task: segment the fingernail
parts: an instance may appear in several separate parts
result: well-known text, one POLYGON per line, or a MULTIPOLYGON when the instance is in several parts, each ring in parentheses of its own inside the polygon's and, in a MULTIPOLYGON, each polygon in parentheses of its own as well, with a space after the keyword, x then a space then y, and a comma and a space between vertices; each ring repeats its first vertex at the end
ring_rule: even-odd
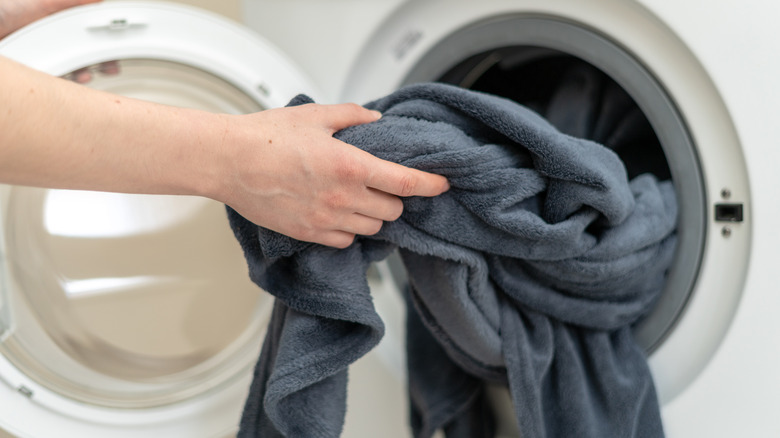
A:
POLYGON ((382 117, 382 113, 378 111, 374 110, 371 110, 372 113, 374 113, 376 119, 378 119, 382 117))

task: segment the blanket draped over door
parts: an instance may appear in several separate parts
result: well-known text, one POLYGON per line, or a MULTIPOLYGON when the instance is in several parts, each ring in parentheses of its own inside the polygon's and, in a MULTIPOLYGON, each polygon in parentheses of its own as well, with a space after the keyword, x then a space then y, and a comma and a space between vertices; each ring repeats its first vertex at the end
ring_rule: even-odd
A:
MULTIPOLYGON (((563 134, 537 114, 511 100, 433 82, 409 86, 365 106, 384 113, 379 121, 342 130, 335 137, 384 159, 448 177, 452 189, 436 198, 405 198, 403 215, 373 236, 360 237, 343 251, 296 240, 257 226, 228 208, 230 223, 245 252, 251 279, 277 300, 241 422, 240 437, 339 437, 345 417, 348 366, 377 345, 385 328, 373 305, 366 277, 368 266, 398 250, 408 273, 407 346, 412 429, 415 437, 429 437, 439 428, 452 437, 489 437, 493 432, 484 394, 485 381, 508 386, 515 415, 524 438, 565 437, 663 437, 657 397, 644 353, 632 338, 631 325, 647 312, 660 293, 674 254, 677 207, 673 186, 646 173, 629 180, 619 156, 600 144, 563 134)), ((290 105, 311 102, 300 95, 290 105)))

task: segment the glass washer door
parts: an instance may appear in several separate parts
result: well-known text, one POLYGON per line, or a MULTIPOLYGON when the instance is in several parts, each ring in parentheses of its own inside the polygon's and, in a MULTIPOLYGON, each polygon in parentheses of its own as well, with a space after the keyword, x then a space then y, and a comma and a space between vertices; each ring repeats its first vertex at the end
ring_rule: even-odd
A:
MULTIPOLYGON (((4 228, 8 266, 4 276, 9 280, 16 305, 16 329, 1 347, 5 356, 38 382, 70 398, 106 406, 146 406, 172 402, 208 389, 231 377, 236 360, 246 367, 256 356, 240 357, 248 342, 254 352, 263 327, 261 316, 269 298, 248 280, 242 253, 228 226, 223 205, 203 198, 150 195, 135 195, 13 187, 10 192, 4 228)), ((69 74, 71 78, 89 73, 91 87, 146 100, 225 113, 247 113, 262 109, 247 96, 217 77, 185 65, 153 59, 134 59, 108 62, 69 74)))
MULTIPOLYGON (((223 204, 197 197, 121 194, 0 186, 0 355, 31 380, 64 399, 101 409, 132 408, 127 414, 188 401, 234 385, 235 380, 250 374, 260 349, 272 299, 249 280, 243 254, 228 225, 223 204)), ((299 91, 317 97, 310 84, 278 51, 237 26, 181 6, 116 2, 77 8, 46 19, 2 41, 0 53, 90 87, 145 100, 221 113, 242 114, 282 105, 299 91), (43 39, 52 43, 43 51, 43 39)), ((230 428, 238 417, 239 410, 224 421, 230 428)), ((32 392, 18 386, 18 393, 34 398, 32 392)))

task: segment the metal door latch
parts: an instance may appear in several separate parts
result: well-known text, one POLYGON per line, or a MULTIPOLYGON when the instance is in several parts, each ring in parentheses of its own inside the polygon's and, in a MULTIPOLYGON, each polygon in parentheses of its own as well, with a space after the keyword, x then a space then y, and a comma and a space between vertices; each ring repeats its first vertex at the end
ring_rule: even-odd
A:
POLYGON ((720 203, 715 205, 715 221, 720 222, 741 222, 744 220, 743 215, 743 204, 739 203, 720 203))

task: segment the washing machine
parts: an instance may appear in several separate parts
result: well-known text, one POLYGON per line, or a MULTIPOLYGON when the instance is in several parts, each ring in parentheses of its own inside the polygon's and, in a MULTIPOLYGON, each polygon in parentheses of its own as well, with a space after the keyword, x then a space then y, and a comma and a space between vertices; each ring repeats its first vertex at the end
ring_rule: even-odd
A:
MULTIPOLYGON (((738 6, 726 1, 603 0, 584 2, 573 0, 485 0, 481 1, 421 0, 395 2, 370 37, 362 41, 358 55, 349 54, 351 66, 330 67, 326 60, 346 56, 337 48, 303 43, 332 30, 326 20, 308 20, 305 30, 264 26, 258 10, 280 2, 244 0, 247 24, 267 30, 269 39, 285 47, 285 52, 312 71, 334 70, 329 83, 340 88, 337 101, 367 102, 413 82, 440 81, 508 97, 543 113, 555 98, 560 106, 561 86, 592 79, 591 105, 605 105, 622 92, 627 103, 621 110, 640 118, 651 133, 636 141, 636 146, 619 152, 632 173, 648 171, 673 181, 680 205, 678 252, 659 303, 635 328, 635 336, 647 353, 659 396, 665 428, 669 437, 780 436, 780 418, 773 412, 780 404, 780 353, 780 324, 775 316, 779 298, 775 262, 780 259, 779 234, 774 225, 780 206, 773 198, 780 181, 776 167, 779 151, 774 145, 780 131, 772 110, 780 100, 778 48, 774 27, 780 16, 780 6, 766 0, 738 6), (590 76, 576 76, 586 70, 590 76)), ((288 16, 298 16, 312 1, 284 1, 288 16)), ((502 434, 517 437, 510 415, 503 415, 502 434)), ((495 393, 497 410, 505 414, 507 396, 495 393)))
POLYGON ((780 99, 780 86, 776 83, 780 64, 772 55, 778 48, 772 29, 780 14, 777 4, 761 1, 739 8, 728 2, 666 1, 516 1, 412 1, 400 6, 374 34, 354 63, 340 99, 361 101, 380 96, 406 83, 437 80, 509 97, 544 111, 553 90, 568 71, 590 67, 604 74, 603 90, 618 86, 631 98, 654 132, 654 139, 637 143, 643 150, 638 167, 673 179, 681 208, 679 223, 680 245, 662 297, 654 309, 635 329, 637 339, 646 350, 659 395, 665 429, 669 437, 779 436, 780 420, 773 412, 780 402, 780 350, 776 346, 780 328, 775 312, 778 307, 776 260, 780 260, 778 232, 773 225, 780 204, 773 199, 780 180, 775 169, 779 151, 774 145, 779 125, 773 122, 773 108, 780 99), (667 164, 657 166, 655 156, 667 164))
MULTIPOLYGON (((770 118, 780 89, 773 81, 780 65, 770 57, 777 49, 770 30, 779 14, 770 2, 737 7, 720 2, 527 0, 478 2, 434 0, 244 0, 247 29, 202 11, 158 3, 105 3, 63 12, 26 28, 0 43, 0 53, 67 79, 90 75, 89 86, 158 102, 230 113, 244 113, 282 105, 301 91, 321 102, 365 102, 409 83, 436 80, 532 102, 515 86, 532 77, 537 90, 556 86, 555 72, 577 67, 595 69, 611 87, 623 90, 651 129, 645 156, 654 170, 673 179, 681 205, 679 249, 660 302, 634 331, 648 353, 668 436, 778 436, 780 424, 773 408, 780 405, 780 354, 772 343, 780 334, 773 312, 779 307, 773 264, 780 254, 773 220, 780 212, 771 195, 780 180, 772 167, 779 157, 772 143, 779 131, 770 118)), ((243 258, 229 231, 221 205, 197 198, 143 196, 1 187, 0 206, 0 427, 19 437, 75 436, 228 437, 234 434, 269 312, 270 298, 247 280, 243 258)), ((345 436, 408 436, 403 384, 403 306, 397 294, 405 279, 391 264, 380 264, 369 272, 372 293, 389 332, 377 349, 352 367, 345 436)), ((505 392, 492 390, 502 436, 517 436, 505 392)))

